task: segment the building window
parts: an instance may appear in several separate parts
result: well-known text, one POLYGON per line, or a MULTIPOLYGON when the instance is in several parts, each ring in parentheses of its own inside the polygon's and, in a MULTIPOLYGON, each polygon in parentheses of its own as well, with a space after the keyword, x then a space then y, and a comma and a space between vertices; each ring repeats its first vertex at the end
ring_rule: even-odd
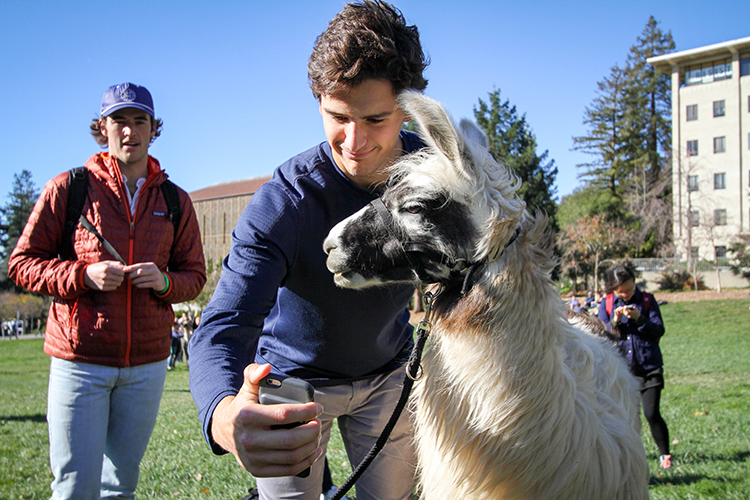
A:
POLYGON ((723 136, 721 137, 715 137, 713 141, 714 145, 714 153, 724 153, 726 150, 726 144, 725 137, 723 136))
POLYGON ((714 210, 714 222, 716 226, 722 226, 727 225, 727 213, 726 209, 718 209, 714 210))
POLYGON ((688 178, 688 192, 699 191, 698 175, 689 175, 688 178))
POLYGON ((725 60, 687 67, 684 76, 684 81, 685 85, 692 85, 709 83, 720 80, 732 78, 732 65, 731 61, 725 60))
POLYGON ((694 121, 698 119, 698 108, 697 104, 693 104, 695 105, 688 105, 686 109, 686 120, 689 121, 694 121))
POLYGON ((698 154, 698 140, 690 140, 692 141, 687 141, 687 155, 690 156, 697 156, 698 154))
POLYGON ((699 211, 695 210, 691 210, 693 211, 690 211, 689 224, 690 227, 698 227, 700 224, 700 220, 699 211))
POLYGON ((740 76, 745 76, 750 75, 750 57, 740 58, 740 76))
POLYGON ((717 190, 722 189, 726 189, 726 174, 724 173, 715 173, 714 176, 714 189, 717 190))
POLYGON ((699 257, 699 248, 697 247, 691 247, 690 250, 690 254, 692 259, 698 259, 699 257))
POLYGON ((725 246, 716 246, 715 248, 715 252, 716 260, 725 259, 727 258, 727 247, 725 246))
POLYGON ((719 101, 714 101, 713 104, 713 116, 716 117, 721 117, 725 116, 725 103, 724 99, 719 101))

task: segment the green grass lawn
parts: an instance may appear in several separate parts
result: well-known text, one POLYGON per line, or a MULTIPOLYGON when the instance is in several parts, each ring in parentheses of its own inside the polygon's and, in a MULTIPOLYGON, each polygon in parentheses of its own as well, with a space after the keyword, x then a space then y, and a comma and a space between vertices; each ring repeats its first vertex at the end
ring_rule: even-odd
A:
MULTIPOLYGON (((750 499, 750 301, 744 299, 705 302, 669 304, 661 307, 668 333, 661 342, 666 364, 666 388, 662 395, 662 413, 669 426, 675 469, 666 473, 659 470, 656 462, 658 453, 644 421, 644 441, 651 466, 650 495, 652 499, 750 499)), ((184 364, 178 364, 176 370, 169 372, 157 424, 143 463, 138 498, 169 498, 239 500, 253 484, 252 478, 239 467, 232 456, 213 456, 204 443, 195 407, 188 391, 188 373, 184 364)), ((48 465, 48 444, 46 420, 46 393, 49 359, 42 351, 42 340, 7 340, 0 343, 0 499, 41 499, 49 497, 52 477, 48 465)), ((349 471, 341 439, 335 436, 330 446, 328 455, 337 485, 343 483, 349 471)))

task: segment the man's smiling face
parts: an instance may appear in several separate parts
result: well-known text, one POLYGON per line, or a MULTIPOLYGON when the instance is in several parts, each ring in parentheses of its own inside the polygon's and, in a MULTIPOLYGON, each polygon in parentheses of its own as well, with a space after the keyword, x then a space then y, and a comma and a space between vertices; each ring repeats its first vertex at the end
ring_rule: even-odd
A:
POLYGON ((399 135, 404 119, 404 114, 397 105, 396 96, 390 81, 370 78, 347 91, 335 96, 320 96, 320 112, 323 118, 325 133, 332 150, 334 160, 340 169, 354 184, 363 189, 369 189, 383 182, 388 177, 384 170, 402 154, 402 146, 399 135))
POLYGON ((110 156, 117 159, 120 163, 129 166, 134 166, 147 161, 148 155, 148 149, 155 132, 152 117, 145 111, 135 108, 122 108, 104 118, 100 121, 102 134, 107 137, 110 156))

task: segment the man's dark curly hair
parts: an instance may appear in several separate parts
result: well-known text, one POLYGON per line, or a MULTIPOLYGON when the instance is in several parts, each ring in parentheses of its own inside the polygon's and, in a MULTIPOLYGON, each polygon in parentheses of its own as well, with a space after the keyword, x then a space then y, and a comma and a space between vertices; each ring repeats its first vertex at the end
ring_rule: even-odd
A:
POLYGON ((427 84, 423 72, 429 63, 422 50, 417 26, 407 26, 401 11, 381 0, 364 0, 360 2, 347 4, 329 24, 328 28, 318 37, 308 64, 308 76, 312 93, 318 100, 323 95, 333 95, 341 91, 346 91, 367 79, 384 79, 390 81, 396 94, 404 89, 424 90, 427 84))

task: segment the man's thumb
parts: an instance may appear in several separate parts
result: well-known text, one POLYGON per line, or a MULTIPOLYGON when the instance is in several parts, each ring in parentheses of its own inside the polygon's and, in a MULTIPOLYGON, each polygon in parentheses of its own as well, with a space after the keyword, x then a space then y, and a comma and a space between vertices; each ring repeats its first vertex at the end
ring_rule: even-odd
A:
POLYGON ((253 363, 247 366, 244 371, 244 382, 237 396, 250 400, 256 403, 258 402, 259 382, 271 372, 271 364, 258 365, 253 363))

